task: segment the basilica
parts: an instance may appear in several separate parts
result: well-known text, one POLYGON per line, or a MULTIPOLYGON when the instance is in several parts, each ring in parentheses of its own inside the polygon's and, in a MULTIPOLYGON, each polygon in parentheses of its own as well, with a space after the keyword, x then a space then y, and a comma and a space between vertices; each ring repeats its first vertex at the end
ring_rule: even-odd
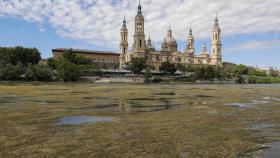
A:
POLYGON ((172 34, 170 26, 164 39, 161 45, 161 50, 156 50, 149 36, 146 41, 145 30, 145 22, 144 17, 142 13, 142 8, 139 2, 138 10, 137 14, 135 18, 135 25, 134 40, 131 52, 128 48, 128 30, 126 26, 126 21, 124 18, 120 34, 121 35, 120 42, 120 55, 119 59, 120 67, 122 70, 129 61, 134 57, 146 57, 148 60, 148 64, 154 66, 156 70, 159 70, 160 65, 164 62, 168 61, 174 63, 179 63, 197 65, 209 65, 222 66, 221 37, 221 30, 218 23, 218 18, 216 17, 214 25, 212 31, 212 45, 211 54, 208 53, 205 43, 203 44, 202 49, 200 55, 196 55, 195 51, 194 42, 194 37, 191 28, 189 31, 186 42, 187 43, 184 52, 178 51, 178 46, 176 41, 172 34))

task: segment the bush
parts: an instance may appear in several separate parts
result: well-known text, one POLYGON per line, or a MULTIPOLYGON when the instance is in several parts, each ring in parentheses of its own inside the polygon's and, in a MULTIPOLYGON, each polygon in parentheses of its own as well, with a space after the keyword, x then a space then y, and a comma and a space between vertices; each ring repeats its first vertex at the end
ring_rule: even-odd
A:
POLYGON ((240 75, 237 75, 235 79, 235 82, 239 84, 244 84, 245 83, 245 79, 240 75))
POLYGON ((21 79, 23 75, 25 72, 25 68, 24 68, 22 63, 18 63, 16 66, 11 64, 4 65, 4 66, 0 68, 0 78, 3 80, 17 80, 21 79))
POLYGON ((259 77, 258 79, 257 77, 256 83, 261 84, 270 84, 271 82, 270 78, 268 77, 259 77))
POLYGON ((25 79, 29 81, 51 81, 52 79, 51 74, 52 70, 47 66, 41 64, 37 65, 28 64, 28 67, 26 68, 25 79))
POLYGON ((42 81, 51 81, 52 79, 51 72, 52 74, 52 69, 51 69, 47 66, 45 65, 39 64, 35 66, 35 72, 37 80, 42 81))
POLYGON ((127 68, 135 74, 140 74, 142 71, 143 70, 147 68, 148 67, 147 63, 147 59, 143 58, 132 58, 130 62, 128 63, 127 68))
POLYGON ((179 63, 177 64, 176 65, 176 69, 182 72, 183 73, 185 73, 187 70, 187 66, 185 64, 179 63))
POLYGON ((168 74, 171 75, 175 74, 175 73, 177 70, 176 66, 175 65, 175 64, 169 62, 169 61, 165 61, 167 62, 162 63, 160 67, 160 72, 161 70, 164 74, 168 74))
POLYGON ((27 81, 32 81, 37 80, 35 69, 33 65, 32 64, 28 64, 28 68, 27 66, 26 71, 24 77, 27 81))
POLYGON ((194 77, 190 76, 188 77, 181 77, 179 80, 179 81, 184 82, 195 82, 195 81, 194 77))
POLYGON ((278 77, 272 77, 270 78, 271 82, 271 83, 275 84, 279 84, 280 82, 280 78, 278 77))
POLYGON ((152 82, 156 83, 161 82, 163 81, 161 77, 154 77, 152 80, 152 82))
POLYGON ((252 84, 256 84, 257 82, 257 76, 248 76, 247 79, 247 83, 252 84))
POLYGON ((151 70, 148 68, 146 68, 145 71, 144 76, 145 82, 150 82, 150 79, 152 76, 151 70))
POLYGON ((77 81, 79 79, 80 75, 80 73, 79 66, 78 66, 75 64, 65 60, 59 60, 58 65, 58 72, 59 78, 64 79, 62 80, 66 82, 73 81, 77 81))
POLYGON ((47 63, 48 67, 54 70, 58 69, 57 68, 57 60, 52 59, 54 58, 49 58, 48 60, 47 58, 47 63))

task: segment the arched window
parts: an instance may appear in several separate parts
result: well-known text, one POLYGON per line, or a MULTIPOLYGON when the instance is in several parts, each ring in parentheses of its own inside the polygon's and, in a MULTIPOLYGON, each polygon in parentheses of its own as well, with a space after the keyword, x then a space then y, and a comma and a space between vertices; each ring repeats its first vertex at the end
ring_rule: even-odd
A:
POLYGON ((141 39, 139 45, 140 43, 140 47, 142 47, 142 41, 141 39))

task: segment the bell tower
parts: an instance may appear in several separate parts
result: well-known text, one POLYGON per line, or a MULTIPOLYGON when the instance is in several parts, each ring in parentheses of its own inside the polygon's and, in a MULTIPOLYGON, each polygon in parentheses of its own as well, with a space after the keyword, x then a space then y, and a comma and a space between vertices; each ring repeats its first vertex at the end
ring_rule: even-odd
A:
POLYGON ((135 29, 134 38, 133 51, 137 57, 145 57, 145 41, 144 24, 144 16, 142 14, 142 8, 139 0, 138 10, 137 14, 135 18, 135 29))
POLYGON ((218 18, 216 15, 214 26, 212 30, 212 47, 211 64, 213 65, 217 65, 221 66, 222 64, 222 54, 221 50, 222 46, 221 41, 221 30, 219 26, 218 19, 218 18))
POLYGON ((120 34, 121 38, 120 39, 120 57, 119 59, 120 69, 124 69, 123 68, 126 63, 125 58, 127 54, 128 50, 128 31, 126 27, 126 20, 124 16, 123 22, 122 29, 121 27, 120 34))
POLYGON ((187 38, 187 44, 185 49, 185 53, 187 57, 186 60, 187 63, 190 64, 194 62, 195 50, 194 43, 194 39, 193 35, 192 28, 190 28, 188 37, 187 38))
POLYGON ((189 31, 188 40, 187 49, 194 49, 194 38, 192 33, 192 29, 191 27, 189 31))

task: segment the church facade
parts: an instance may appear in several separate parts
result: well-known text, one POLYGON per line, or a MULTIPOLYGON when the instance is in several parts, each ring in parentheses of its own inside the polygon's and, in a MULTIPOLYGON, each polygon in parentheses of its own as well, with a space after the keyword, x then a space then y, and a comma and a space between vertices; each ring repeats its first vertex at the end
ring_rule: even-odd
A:
POLYGON ((134 57, 144 57, 148 59, 149 65, 153 65, 157 71, 159 69, 160 65, 164 62, 168 61, 175 64, 180 63, 184 64, 199 65, 207 65, 222 66, 222 55, 221 30, 218 23, 218 18, 216 17, 214 25, 212 31, 212 45, 211 54, 208 53, 206 47, 205 42, 202 47, 202 51, 199 55, 195 55, 194 38, 191 28, 189 31, 186 42, 187 43, 184 52, 178 51, 178 47, 177 42, 173 36, 170 26, 164 39, 161 45, 161 50, 156 50, 152 43, 151 39, 149 36, 146 41, 145 30, 145 22, 144 17, 142 13, 142 8, 140 2, 139 4, 137 14, 135 18, 135 30, 134 34, 132 50, 129 52, 128 37, 128 30, 126 26, 126 21, 124 18, 122 27, 120 31, 120 58, 119 56, 120 69, 123 69, 128 62, 134 57))

